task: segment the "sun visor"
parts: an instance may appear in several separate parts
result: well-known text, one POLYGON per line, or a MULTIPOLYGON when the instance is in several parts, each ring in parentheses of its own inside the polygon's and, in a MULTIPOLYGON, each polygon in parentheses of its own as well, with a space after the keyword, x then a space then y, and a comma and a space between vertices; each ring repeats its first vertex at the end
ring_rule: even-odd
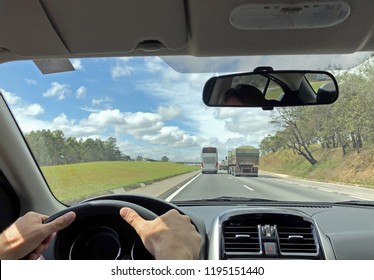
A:
POLYGON ((20 56, 30 57, 41 56, 68 55, 69 53, 48 19, 39 1, 35 0, 9 0, 7 1, 2 1, 0 12, 0 16, 2 23, 0 26, 0 47, 7 50, 11 53, 20 56))
POLYGON ((74 67, 71 62, 67 59, 43 59, 39 60, 34 60, 35 65, 36 65, 43 74, 48 74, 64 72, 71 71, 75 71, 74 67))
POLYGON ((128 6, 128 1, 118 0, 92 0, 88 1, 84 0, 66 0, 62 1, 48 0, 44 0, 43 5, 46 13, 64 42, 73 55, 88 54, 122 53, 126 52, 130 52, 136 49, 142 49, 145 51, 154 51, 165 48, 171 50, 178 50, 184 48, 187 44, 187 30, 185 10, 183 0, 160 0, 156 1, 140 0, 133 1, 128 6))

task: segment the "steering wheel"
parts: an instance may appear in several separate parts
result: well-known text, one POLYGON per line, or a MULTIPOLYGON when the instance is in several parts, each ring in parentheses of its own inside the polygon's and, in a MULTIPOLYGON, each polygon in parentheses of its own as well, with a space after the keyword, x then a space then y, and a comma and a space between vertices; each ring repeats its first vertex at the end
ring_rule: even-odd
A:
MULTIPOLYGON (((72 224, 57 233, 56 237, 51 243, 48 248, 43 254, 44 259, 59 260, 97 259, 102 260, 108 259, 112 260, 116 259, 145 260, 154 258, 146 249, 136 231, 120 216, 119 212, 121 208, 126 207, 133 208, 144 220, 152 220, 174 208, 182 214, 186 214, 176 206, 168 202, 157 198, 139 195, 107 195, 86 200, 65 209, 49 217, 44 223, 50 222, 68 212, 73 211, 76 213, 76 218, 72 224)), ((200 255, 200 259, 205 259, 205 224, 197 218, 190 215, 192 223, 203 238, 203 243, 200 255)))
POLYGON ((158 217, 155 213, 141 206, 126 201, 107 199, 101 199, 86 201, 67 208, 49 217, 44 223, 50 222, 68 212, 73 211, 76 213, 76 218, 70 226, 58 232, 55 239, 51 243, 48 249, 42 256, 46 259, 68 260, 81 259, 117 259, 121 258, 126 259, 152 259, 153 257, 145 248, 135 230, 126 222, 122 218, 119 213, 120 209, 124 207, 128 207, 133 209, 143 218, 147 220, 152 220, 158 217), (128 241, 120 237, 125 234, 128 241))

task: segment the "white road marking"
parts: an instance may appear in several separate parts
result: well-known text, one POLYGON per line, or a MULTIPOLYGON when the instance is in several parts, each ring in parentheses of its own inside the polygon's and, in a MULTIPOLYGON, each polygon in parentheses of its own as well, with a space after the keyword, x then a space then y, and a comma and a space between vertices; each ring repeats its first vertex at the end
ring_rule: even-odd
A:
POLYGON ((243 186, 251 191, 254 191, 251 187, 244 185, 243 186))
POLYGON ((336 191, 326 190, 322 189, 318 189, 318 190, 330 193, 336 193, 336 191))
POLYGON ((165 200, 169 202, 178 194, 193 181, 203 173, 199 173, 199 174, 186 183, 180 188, 168 197, 165 200))
POLYGON ((350 197, 355 198, 360 200, 371 201, 371 199, 362 198, 357 196, 350 195, 350 197))

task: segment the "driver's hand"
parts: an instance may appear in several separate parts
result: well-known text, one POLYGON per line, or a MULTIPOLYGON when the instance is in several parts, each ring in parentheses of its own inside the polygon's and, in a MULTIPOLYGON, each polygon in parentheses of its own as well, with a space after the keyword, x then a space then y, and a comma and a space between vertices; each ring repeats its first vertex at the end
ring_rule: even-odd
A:
POLYGON ((55 232, 65 228, 73 222, 76 216, 75 212, 69 212, 47 224, 42 224, 48 217, 44 215, 33 212, 29 212, 19 218, 8 228, 0 235, 0 259, 19 259, 26 256, 30 259, 38 259, 46 248, 54 236, 55 232))
POLYGON ((181 215, 178 211, 174 209, 151 221, 145 220, 136 213, 133 209, 127 208, 122 208, 120 211, 120 215, 134 228, 141 238, 148 251, 157 259, 186 259, 197 259, 200 251, 202 239, 200 235, 192 224, 190 218, 185 215, 181 215))

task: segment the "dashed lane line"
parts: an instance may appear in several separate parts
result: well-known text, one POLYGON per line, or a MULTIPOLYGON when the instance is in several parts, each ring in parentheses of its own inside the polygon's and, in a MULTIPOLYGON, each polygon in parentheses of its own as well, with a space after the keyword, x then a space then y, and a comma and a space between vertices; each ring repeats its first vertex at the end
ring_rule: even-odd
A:
POLYGON ((252 188, 246 185, 243 185, 244 187, 251 191, 254 191, 252 188))

